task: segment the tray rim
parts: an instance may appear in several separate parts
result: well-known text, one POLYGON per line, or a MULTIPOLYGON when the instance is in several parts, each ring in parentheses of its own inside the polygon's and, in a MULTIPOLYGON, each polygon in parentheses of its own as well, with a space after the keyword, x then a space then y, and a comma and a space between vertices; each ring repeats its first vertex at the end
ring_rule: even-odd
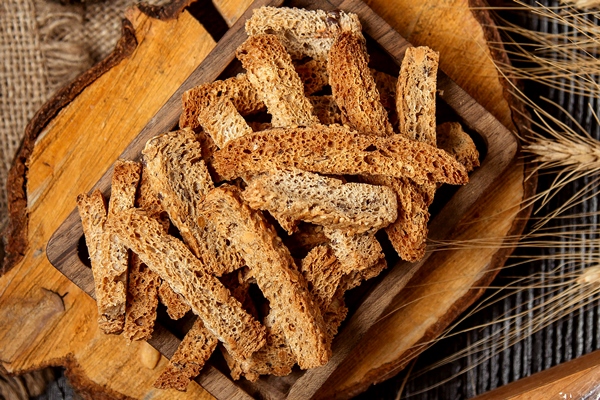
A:
MULTIPOLYGON (((447 101, 457 96, 460 97, 467 98, 467 102, 472 102, 471 106, 479 106, 482 110, 483 108, 453 82, 442 72, 438 78, 438 88, 441 88, 440 98, 446 101, 462 119, 462 122, 467 123, 468 127, 476 131, 485 139, 490 139, 486 136, 480 134, 481 125, 490 124, 495 125, 506 133, 515 141, 504 149, 512 153, 514 158, 516 154, 517 148, 517 142, 513 135, 503 126, 488 112, 484 110, 486 115, 486 121, 469 121, 464 115, 459 114, 457 110, 447 101), (473 122, 473 124, 468 123, 473 122)), ((60 268, 64 265, 64 257, 55 257, 52 252, 54 244, 57 238, 57 235, 63 226, 70 224, 76 226, 81 224, 77 222, 79 219, 76 208, 64 221, 58 229, 54 233, 48 242, 46 249, 47 255, 52 265, 56 268, 79 287, 85 291, 89 295, 93 297, 93 280, 90 288, 86 286, 82 286, 74 281, 83 278, 79 276, 69 276, 60 268), (59 264, 58 266, 54 264, 59 264)), ((350 5, 354 7, 364 7, 373 15, 380 19, 382 18, 379 16, 364 3, 360 0, 347 0, 343 1, 337 0, 321 0, 318 2, 309 2, 314 8, 318 8, 315 3, 327 3, 332 6, 341 8, 347 11, 353 11, 347 9, 350 5)), ((241 26, 240 21, 245 21, 245 18, 252 8, 267 4, 280 4, 284 2, 281 0, 276 0, 272 1, 266 0, 256 0, 236 23, 228 32, 228 34, 233 31, 236 26, 239 28, 241 26)), ((181 88, 175 93, 167 103, 152 119, 148 125, 156 124, 157 117, 160 113, 169 103, 174 97, 179 101, 181 88)), ((127 151, 135 141, 140 137, 141 132, 121 155, 120 158, 132 158, 130 152, 127 151)), ((218 51, 223 52, 219 47, 220 41, 231 40, 227 35, 221 39, 211 53, 218 51)), ((400 41, 398 43, 403 44, 400 50, 403 54, 405 49, 410 45, 404 38, 404 42, 400 41)), ((386 27, 398 36, 401 36, 386 23, 379 26, 379 29, 386 27)), ((105 172, 105 177, 112 175, 112 168, 111 168, 105 172)), ((94 187, 94 188, 102 186, 102 178, 94 187)), ((368 34, 373 37, 378 44, 383 47, 381 43, 367 31, 368 34)), ((200 65, 197 70, 201 69, 205 63, 206 58, 200 65)), ((398 269, 398 265, 396 264, 388 269, 398 269)), ((155 343, 159 346, 163 346, 166 344, 159 341, 161 343, 155 343)), ((77 236, 77 242, 82 234, 82 230, 77 236)), ((425 262, 426 259, 421 262, 414 265, 418 266, 425 262)), ((89 272, 88 275, 91 275, 91 270, 84 266, 89 272)), ((224 378, 231 382, 230 378, 226 377, 224 378)), ((183 88, 189 79, 182 85, 183 88)), ((477 170, 472 176, 476 175, 478 171, 477 170)), ((202 376, 207 368, 204 368, 202 376)), ((363 30, 367 30, 366 29, 363 24, 363 30)), ((489 150, 489 143, 486 144, 489 150)), ((75 253, 75 256, 78 260, 78 256, 75 253)), ((230 63, 226 63, 224 68, 230 63)), ((490 155, 488 149, 488 158, 490 155)), ((361 16, 361 18, 361 24, 363 21, 361 16)), ((216 394, 211 391, 214 396, 216 394)), ((206 57, 209 59, 210 55, 206 57)), ((205 385, 201 382, 200 382, 203 386, 205 385)), ((106 195, 106 189, 104 191, 106 195)), ((154 345, 151 340, 151 344, 154 345)))

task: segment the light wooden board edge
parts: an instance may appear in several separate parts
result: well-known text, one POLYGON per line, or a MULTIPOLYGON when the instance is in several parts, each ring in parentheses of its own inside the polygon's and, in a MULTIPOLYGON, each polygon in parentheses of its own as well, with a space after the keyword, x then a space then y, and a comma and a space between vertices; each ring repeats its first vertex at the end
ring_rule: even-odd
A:
POLYGON ((477 396, 473 400, 516 399, 541 399, 548 398, 567 399, 598 398, 600 394, 600 349, 593 352, 513 382, 477 396))
MULTIPOLYGON (((480 133, 487 142, 488 154, 481 168, 472 177, 468 190, 459 191, 445 209, 451 209, 452 205, 461 211, 443 212, 432 222, 431 230, 435 232, 434 238, 446 237, 454 224, 450 220, 456 223, 477 197, 472 197, 470 201, 464 201, 469 192, 483 193, 514 156, 517 147, 514 137, 469 96, 441 72, 438 84, 441 90, 440 96, 451 106, 470 128, 480 133), (483 117, 471 121, 473 114, 483 117), (506 145, 505 139, 510 139, 511 145, 506 145)), ((327 373, 325 367, 309 371, 292 386, 288 394, 280 393, 291 398, 306 398, 314 393, 333 371, 344 359, 348 353, 337 349, 351 349, 344 337, 351 338, 350 342, 356 344, 393 298, 425 260, 420 263, 393 268, 382 284, 373 290, 348 324, 349 328, 357 325, 360 329, 356 331, 347 328, 336 342, 335 347, 337 353, 327 365, 331 372, 327 373)), ((181 112, 180 105, 181 93, 198 84, 214 80, 231 61, 236 47, 246 38, 242 28, 247 13, 231 29, 202 64, 160 110, 121 156, 127 159, 136 159, 146 141, 154 135, 168 131, 175 125, 181 112), (224 67, 214 69, 215 65, 224 67)), ((331 1, 332 8, 339 8, 359 14, 365 31, 379 43, 399 64, 405 51, 410 45, 385 22, 360 0, 331 1)), ((47 252, 51 262, 64 268, 75 268, 72 280, 89 293, 93 293, 93 282, 90 271, 81 271, 81 262, 71 248, 69 252, 57 252, 67 241, 71 244, 82 236, 81 224, 75 210, 61 227, 70 225, 69 229, 57 231, 49 241, 47 252)), ((199 381, 210 385, 213 379, 231 381, 214 368, 210 367, 200 376, 199 381)), ((170 346, 164 351, 172 354, 175 337, 165 330, 167 335, 157 341, 159 347, 170 346), (168 336, 173 337, 169 344, 168 336)), ((96 186, 108 195, 112 170, 108 170, 96 186)), ((282 3, 257 0, 250 9, 267 4, 282 3)), ((219 395, 207 388, 216 397, 222 397, 223 387, 218 384, 219 395)), ((277 391, 269 394, 276 395, 277 391)))

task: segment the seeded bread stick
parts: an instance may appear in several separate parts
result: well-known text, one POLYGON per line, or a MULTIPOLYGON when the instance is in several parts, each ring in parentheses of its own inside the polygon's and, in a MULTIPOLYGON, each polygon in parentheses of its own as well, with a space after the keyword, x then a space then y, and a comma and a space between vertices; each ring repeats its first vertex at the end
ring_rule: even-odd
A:
POLYGON ((397 206, 395 193, 387 187, 356 183, 344 183, 340 180, 300 170, 276 170, 255 176, 249 182, 243 193, 244 200, 254 209, 268 210, 290 234, 295 231, 298 221, 308 222, 334 229, 341 229, 349 235, 373 231, 388 225, 397 218, 397 206))
POLYGON ((436 146, 436 98, 437 73, 440 54, 425 46, 408 48, 402 61, 400 73, 397 83, 396 96, 396 109, 398 114, 400 134, 410 139, 430 144, 436 146))
POLYGON ((247 76, 272 116, 271 123, 273 127, 308 126, 319 122, 313 114, 312 105, 304 94, 304 86, 293 65, 291 58, 277 37, 269 34, 262 34, 249 37, 236 51, 236 56, 242 63, 247 72, 247 76))
POLYGON ((231 141, 223 148, 214 154, 212 164, 221 179, 231 180, 237 177, 252 175, 276 169, 296 168, 312 172, 331 175, 381 175, 408 178, 419 184, 440 182, 454 184, 465 184, 469 180, 465 168, 446 152, 426 144, 409 140, 397 135, 386 137, 362 134, 340 126, 313 125, 309 127, 287 128, 276 128, 251 134, 231 141))
POLYGON ((343 122, 358 132, 385 136, 394 134, 392 126, 388 119, 387 113, 381 102, 381 98, 374 79, 368 66, 368 56, 363 35, 352 32, 344 32, 337 36, 329 53, 327 68, 333 96, 341 112, 343 122))
POLYGON ((266 221, 260 212, 251 210, 247 205, 243 203, 236 188, 228 185, 222 185, 209 193, 206 198, 203 213, 206 219, 211 221, 222 235, 228 237, 233 245, 243 256, 262 293, 269 301, 272 317, 279 322, 288 343, 301 368, 306 369, 322 365, 327 362, 331 354, 330 344, 326 340, 324 323, 319 309, 310 296, 304 278, 297 270, 293 259, 270 224, 266 221))
POLYGON ((191 307, 193 312, 200 317, 209 331, 220 340, 230 353, 244 360, 265 344, 265 329, 243 309, 241 305, 220 282, 217 278, 205 272, 206 270, 202 264, 181 241, 164 233, 159 223, 133 208, 122 212, 111 223, 110 227, 119 240, 138 255, 142 261, 172 287, 174 291, 182 295, 191 307))
POLYGON ((201 146, 191 130, 181 130, 159 136, 149 140, 142 153, 145 161, 150 183, 154 191, 161 196, 161 204, 168 213, 171 220, 178 229, 186 243, 194 255, 202 260, 209 273, 219 276, 242 267, 244 263, 239 254, 228 244, 228 240, 217 233, 212 226, 204 221, 198 213, 207 194, 214 186, 207 168, 203 160, 201 146))
POLYGON ((107 218, 107 212, 104 197, 100 191, 96 190, 90 195, 84 194, 80 194, 77 199, 78 209, 82 222, 83 229, 94 278, 95 293, 98 311, 98 326, 106 333, 120 333, 123 327, 124 321, 124 315, 120 314, 119 298, 125 299, 125 288, 122 282, 116 282, 112 279, 107 280, 109 285, 101 285, 101 276, 105 276, 106 265, 106 261, 104 261, 108 254, 104 254, 105 251, 101 245, 104 229, 107 218), (117 301, 113 301, 113 297, 117 297, 117 301), (105 294, 105 290, 110 291, 105 294))

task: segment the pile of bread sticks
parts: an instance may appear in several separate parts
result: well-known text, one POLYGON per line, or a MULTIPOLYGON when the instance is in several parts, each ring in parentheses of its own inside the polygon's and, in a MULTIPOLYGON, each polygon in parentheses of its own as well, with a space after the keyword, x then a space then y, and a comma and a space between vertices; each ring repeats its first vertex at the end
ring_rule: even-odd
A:
POLYGON ((154 386, 184 390, 218 346, 235 378, 258 379, 260 375, 288 375, 296 364, 303 369, 325 365, 331 356, 331 342, 347 313, 344 293, 387 268, 386 259, 375 233, 383 229, 400 258, 413 262, 424 256, 430 205, 440 183, 467 184, 468 172, 479 165, 479 155, 470 136, 453 122, 436 126, 436 81, 438 54, 427 47, 408 48, 398 78, 368 68, 369 57, 358 16, 348 12, 265 7, 256 10, 246 24, 247 39, 235 53, 246 72, 227 79, 201 85, 185 92, 179 130, 150 139, 143 150, 142 163, 120 160, 115 163, 109 206, 100 191, 80 195, 77 200, 93 271, 100 329, 109 334, 122 334, 130 340, 146 340, 152 335, 159 299, 174 320, 190 311, 198 317, 154 386))

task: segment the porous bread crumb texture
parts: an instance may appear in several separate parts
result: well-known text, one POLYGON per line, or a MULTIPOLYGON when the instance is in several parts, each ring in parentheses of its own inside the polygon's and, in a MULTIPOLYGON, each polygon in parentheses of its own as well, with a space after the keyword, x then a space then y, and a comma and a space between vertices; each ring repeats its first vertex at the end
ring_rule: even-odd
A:
POLYGON ((94 277, 95 291, 98 309, 98 327, 106 333, 115 334, 121 333, 124 328, 127 296, 127 275, 129 256, 127 249, 117 240, 110 230, 105 227, 108 221, 115 219, 115 215, 121 211, 134 206, 136 189, 140 178, 141 165, 135 162, 118 160, 115 164, 112 180, 112 193, 107 214, 102 194, 97 191, 92 196, 82 195, 78 197, 79 212, 82 219, 86 241, 92 242, 91 246, 96 248, 91 252, 92 272, 94 277), (100 223, 102 213, 106 213, 104 221, 100 223))
POLYGON ((181 129, 188 128, 195 130, 201 127, 199 120, 199 113, 211 102, 223 98, 231 101, 238 112, 243 116, 250 115, 264 110, 265 106, 260 99, 258 93, 251 84, 246 74, 242 73, 230 78, 200 85, 185 92, 182 96, 182 107, 183 111, 180 117, 179 126, 181 129))
MULTIPOLYGON (((158 291, 161 284, 161 278, 147 267, 136 254, 132 252, 130 260, 127 287, 127 299, 125 321, 123 336, 130 340, 147 340, 151 338, 157 314, 158 298, 158 291)), ((157 219, 161 224, 166 233, 170 224, 168 217, 164 211, 156 194, 151 188, 148 179, 148 173, 143 169, 135 202, 136 206, 145 210, 149 217, 157 219)))
POLYGON ((305 57, 310 57, 316 60, 325 60, 335 37, 341 32, 350 31, 360 34, 362 27, 356 14, 343 12, 339 10, 329 11, 279 7, 261 7, 254 10, 251 18, 246 21, 245 28, 249 36, 269 33, 277 36, 293 59, 301 59, 305 57))
MULTIPOLYGON (((318 246, 301 262, 301 271, 308 283, 309 291, 322 313, 328 341, 331 341, 337 332, 339 326, 345 318, 347 311, 343 298, 343 292, 338 289, 337 284, 343 277, 337 261, 330 248, 326 246, 318 246)), ((291 372, 296 360, 288 344, 279 320, 274 318, 274 313, 269 313, 263 321, 267 331, 267 344, 248 359, 243 361, 237 360, 225 352, 225 356, 233 378, 238 379, 243 376, 252 381, 256 381, 260 375, 286 376, 291 372)))
POLYGON ((344 292, 340 290, 336 296, 333 299, 323 316, 327 329, 327 335, 332 338, 336 335, 341 324, 345 319, 348 313, 348 309, 345 304, 343 294, 344 292))
POLYGON ((108 212, 109 218, 112 218, 116 213, 133 207, 135 203, 137 189, 141 176, 141 164, 133 161, 117 160, 114 166, 114 170, 111 185, 111 195, 109 203, 108 212))
MULTIPOLYGON (((223 351, 224 357, 230 369, 231 376, 236 380, 243 376, 252 381, 256 381, 260 375, 268 375, 284 376, 289 374, 296 361, 289 347, 280 327, 274 327, 274 322, 268 314, 262 321, 266 329, 267 343, 249 358, 245 360, 240 360, 231 356, 227 351, 223 351)), ((253 315, 257 315, 257 310, 249 294, 250 285, 256 283, 249 268, 245 267, 237 272, 237 274, 230 274, 230 281, 224 283, 229 287, 233 287, 232 292, 253 315)))
POLYGON ((216 348, 218 341, 203 324, 202 320, 198 318, 187 333, 176 351, 171 358, 168 364, 154 383, 154 387, 162 389, 175 389, 181 391, 185 391, 192 379, 198 375, 205 364, 216 348))
MULTIPOLYGON (((399 122, 399 131, 401 136, 436 147, 435 122, 435 95, 437 79, 438 54, 427 47, 408 48, 402 63, 400 73, 396 86, 396 111, 399 122)), ((397 220, 385 229, 390 241, 400 257, 407 261, 416 261, 424 256, 428 231, 427 226, 430 217, 428 209, 432 201, 437 185, 431 182, 421 182, 417 184, 407 179, 387 176, 364 177, 365 182, 385 184, 393 189, 397 194, 400 207, 397 220)), ((385 78, 380 76, 380 86, 384 86, 385 78)), ((387 81, 386 87, 392 82, 387 81)))
POLYGON ((413 262, 419 260, 424 256, 426 247, 426 240, 428 232, 427 226, 430 216, 428 208, 431 203, 426 199, 433 198, 433 194, 429 195, 423 191, 424 187, 415 184, 406 179, 389 177, 379 175, 375 176, 363 177, 363 180, 372 184, 384 185, 390 188, 396 193, 398 205, 398 217, 394 222, 384 229, 392 245, 402 260, 413 262))
POLYGON ((181 294, 176 293, 171 287, 168 282, 162 281, 158 291, 159 298, 162 304, 166 306, 168 315, 171 319, 176 320, 183 318, 187 312, 191 311, 191 307, 187 303, 181 294))
POLYGON ((307 280, 309 289, 317 302, 321 310, 326 310, 329 306, 338 290, 339 283, 344 275, 343 267, 330 246, 324 245, 319 245, 311 250, 304 259, 300 262, 300 270, 307 280))
POLYGON ((235 107, 233 103, 230 99, 222 97, 207 103, 206 107, 202 108, 198 116, 198 120, 205 132, 209 134, 219 148, 223 147, 228 141, 252 132, 251 128, 235 107))
POLYGON ((123 336, 131 341, 136 340, 146 340, 150 339, 153 331, 156 318, 158 302, 158 289, 160 285, 160 277, 149 269, 139 258, 136 254, 132 254, 129 268, 127 298, 127 304, 123 336))
POLYGON ((438 182, 456 184, 465 184, 469 181, 465 168, 446 152, 426 144, 406 139, 399 135, 384 137, 362 134, 341 126, 314 125, 310 127, 286 128, 276 128, 247 135, 229 142, 225 147, 214 154, 212 164, 220 178, 227 180, 277 169, 295 168, 323 174, 344 175, 380 175, 409 178, 418 184, 438 182))
POLYGON ((86 194, 80 194, 77 198, 78 211, 82 220, 82 224, 90 261, 94 264, 102 255, 98 254, 100 241, 107 215, 106 202, 100 190, 96 189, 90 195, 86 194))
POLYGON ((106 246, 102 246, 107 213, 104 197, 99 190, 95 190, 91 195, 82 194, 77 197, 78 210, 82 221, 83 230, 90 259, 94 281, 95 294, 98 311, 98 327, 107 334, 121 333, 124 325, 124 314, 119 313, 120 308, 118 302, 116 307, 110 303, 110 298, 126 299, 125 288, 122 282, 115 282, 110 277, 103 283, 102 278, 105 274, 108 255, 106 246), (111 290, 111 293, 103 294, 103 290, 111 290))
MULTIPOLYGON (((127 277, 129 258, 129 253, 126 247, 117 240, 110 230, 106 229, 102 236, 100 247, 109 254, 101 263, 99 270, 100 290, 97 299, 100 315, 100 328, 106 331, 114 329, 117 333, 123 330, 125 321, 127 294, 127 277)), ((137 187, 139 183, 141 174, 141 164, 132 161, 116 160, 111 183, 111 196, 109 201, 107 223, 116 218, 118 213, 134 206, 137 187)))
POLYGON ((348 234, 345 230, 331 229, 328 228, 324 230, 325 235, 330 239, 330 246, 343 269, 345 274, 370 268, 385 257, 383 253, 381 245, 375 237, 373 232, 368 232, 360 234, 348 234))
POLYGON ((224 185, 211 191, 207 197, 203 211, 205 217, 213 223, 221 234, 229 238, 236 249, 241 252, 260 289, 270 305, 270 315, 279 322, 286 339, 301 368, 305 369, 322 365, 328 361, 331 353, 330 343, 328 343, 321 313, 309 294, 304 278, 298 271, 291 256, 272 226, 267 222, 259 211, 251 210, 241 199, 237 189, 229 185, 224 185))
MULTIPOLYGON (((311 60, 295 66, 296 70, 304 84, 305 92, 313 106, 313 113, 319 119, 320 123, 325 125, 338 124, 342 124, 342 117, 341 112, 333 96, 326 94, 317 94, 329 85, 329 78, 327 74, 327 62, 322 62, 311 59, 311 60)), ((388 118, 393 127, 398 125, 395 102, 397 78, 386 73, 371 68, 370 70, 380 96, 380 102, 387 112, 388 118)), ((253 129, 254 131, 267 129, 253 129)))
POLYGON ((150 180, 150 176, 145 166, 142 169, 140 182, 136 196, 135 205, 138 208, 145 210, 148 217, 156 219, 162 224, 165 231, 168 231, 170 224, 169 218, 160 200, 157 192, 153 190, 150 180))
POLYGON ((77 198, 93 265, 127 263, 127 248, 132 249, 126 308, 113 299, 124 295, 124 273, 101 283, 113 287, 98 320, 105 331, 118 333, 123 325, 122 311, 127 310, 124 335, 131 340, 147 339, 152 333, 159 298, 172 319, 182 318, 190 309, 199 316, 154 386, 185 390, 220 342, 233 378, 258 379, 260 375, 288 375, 296 363, 303 369, 324 365, 331 355, 331 343, 348 311, 344 301, 345 292, 378 275, 388 265, 374 232, 384 227, 394 247, 403 259, 415 261, 424 255, 429 206, 439 183, 465 184, 468 172, 478 164, 478 153, 470 137, 456 124, 444 124, 431 134, 435 121, 435 73, 438 55, 429 49, 408 49, 399 79, 368 68, 369 58, 357 16, 340 11, 311 11, 286 8, 262 7, 245 23, 249 38, 236 52, 247 72, 185 91, 179 130, 151 139, 144 151, 144 170, 134 209, 133 201, 139 176, 126 171, 135 164, 117 163, 109 211, 100 192, 77 198), (256 284, 266 299, 256 304, 249 291, 256 284), (280 237, 269 221, 276 222, 291 234, 280 237), (185 243, 167 233, 171 220, 185 243), (230 181, 216 189, 212 179, 230 181))
POLYGON ((249 80, 266 106, 269 113, 272 117, 271 124, 276 127, 297 126, 309 126, 318 122, 312 111, 312 105, 304 94, 304 85, 295 69, 290 57, 277 37, 269 34, 262 34, 249 37, 236 51, 236 56, 241 62, 246 71, 249 80))
MULTIPOLYGON (((328 66, 331 79, 332 92, 341 111, 344 122, 360 132, 371 133, 378 135, 390 135, 394 133, 392 126, 387 117, 389 113, 382 104, 382 97, 390 104, 397 89, 391 86, 397 82, 384 73, 377 73, 377 83, 368 66, 368 57, 362 38, 350 33, 343 33, 337 38, 330 52, 328 66), (382 89, 384 96, 380 94, 378 87, 382 89), (342 73, 334 74, 339 70, 345 71, 342 73)), ((380 184, 388 184, 397 194, 399 203, 398 217, 386 230, 394 248, 403 260, 415 261, 423 257, 429 217, 428 205, 418 187, 406 178, 390 177, 383 177, 385 181, 380 184)), ((422 118, 413 124, 413 130, 421 124, 435 123, 435 72, 432 80, 427 81, 430 96, 426 98, 425 112, 429 115, 421 117, 422 109, 416 110, 412 116, 422 118)), ((398 90, 403 90, 399 95, 414 96, 414 91, 423 94, 423 90, 415 85, 424 81, 411 80, 403 86, 398 83, 398 90)), ((414 58, 407 56, 403 64, 403 71, 400 77, 406 79, 408 65, 414 64, 414 58)), ((345 260, 355 260, 359 263, 365 262, 359 258, 348 258, 347 253, 339 251, 335 254, 345 260)), ((420 141, 435 145, 435 136, 432 142, 429 137, 419 137, 420 141)), ((368 176, 363 178, 367 183, 378 183, 368 176)), ((423 183, 422 186, 436 188, 434 183, 423 183)), ((405 111, 402 115, 406 119, 408 115, 405 111)), ((409 135, 403 135, 412 139, 416 137, 409 135)), ((403 99, 398 98, 398 106, 403 99)), ((401 128, 407 128, 405 123, 401 128)), ((424 100, 418 97, 418 101, 424 100)))
MULTIPOLYGON (((344 302, 344 294, 346 290, 354 287, 364 280, 378 275, 385 266, 385 260, 370 268, 344 275, 340 264, 329 246, 322 245, 316 247, 302 260, 300 269, 307 281, 310 292, 322 313, 327 336, 329 341, 337 334, 338 329, 348 312, 344 302)), ((247 360, 239 361, 226 354, 227 361, 234 379, 238 379, 243 376, 252 381, 257 380, 260 375, 267 375, 284 376, 289 374, 296 361, 277 320, 270 313, 265 319, 264 324, 267 328, 267 345, 254 354, 247 360)))
POLYGON ((437 126, 436 130, 438 147, 446 151, 457 159, 457 161, 464 165, 467 171, 470 172, 480 166, 479 153, 472 139, 463 129, 460 123, 456 122, 447 122, 437 126))
POLYGON ((249 358, 245 360, 240 360, 233 357, 227 353, 224 354, 232 375, 235 380, 239 379, 243 376, 250 381, 257 381, 260 375, 264 375, 285 376, 290 374, 294 365, 296 364, 296 359, 289 346, 281 324, 276 321, 271 313, 265 317, 263 322, 267 332, 267 341, 266 345, 255 353, 249 358))
POLYGON ((324 226, 332 229, 343 230, 348 236, 377 230, 392 223, 397 217, 396 196, 392 190, 386 187, 357 183, 344 183, 340 180, 300 170, 294 169, 289 171, 277 170, 254 176, 249 182, 243 193, 244 200, 254 209, 266 210, 278 220, 283 228, 292 233, 296 228, 297 222, 302 221, 324 226))
POLYGON ((193 132, 187 129, 158 136, 148 141, 142 153, 151 187, 160 196, 162 205, 194 255, 202 260, 202 265, 207 268, 207 272, 218 276, 242 267, 244 263, 242 258, 229 244, 228 240, 217 233, 211 225, 205 221, 198 213, 201 208, 205 197, 214 186, 207 167, 202 158, 202 149, 193 132))
POLYGON ((164 280, 170 284, 174 291, 182 295, 191 307, 193 312, 201 318, 209 331, 219 339, 232 355, 245 359, 265 344, 265 332, 263 327, 243 309, 241 305, 220 282, 217 278, 207 273, 201 263, 181 241, 165 233, 158 222, 148 217, 138 210, 132 209, 119 213, 119 218, 111 222, 111 228, 120 241, 137 254, 143 262, 164 280))
POLYGON ((400 134, 408 138, 436 146, 436 136, 435 99, 437 80, 437 72, 440 54, 427 47, 418 47, 408 48, 402 62, 396 90, 396 105, 398 116, 400 134))
POLYGON ((379 92, 368 65, 368 56, 364 39, 362 35, 351 32, 344 32, 337 36, 329 53, 327 68, 333 96, 341 112, 343 122, 358 132, 384 136, 395 134, 392 126, 388 119, 387 113, 381 102, 379 92))

